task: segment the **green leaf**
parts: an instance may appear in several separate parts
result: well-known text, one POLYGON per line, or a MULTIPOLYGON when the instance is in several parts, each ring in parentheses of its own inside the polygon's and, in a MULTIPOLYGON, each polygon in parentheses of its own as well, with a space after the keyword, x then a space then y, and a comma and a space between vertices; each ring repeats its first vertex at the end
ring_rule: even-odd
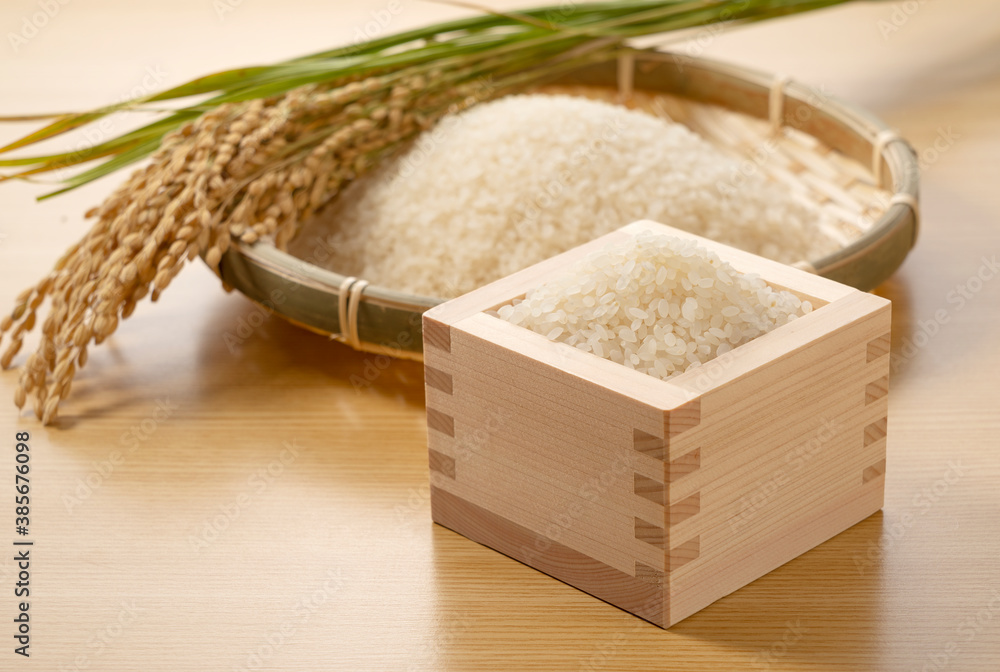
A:
POLYGON ((31 134, 0 148, 0 153, 6 152, 40 142, 77 128, 97 119, 105 115, 97 112, 75 114, 60 118, 56 121, 31 134))
POLYGON ((0 181, 59 169, 88 162, 104 156, 131 148, 145 140, 160 139, 168 132, 188 121, 200 116, 201 112, 178 111, 166 119, 162 119, 102 143, 68 152, 47 155, 26 157, 15 159, 0 159, 0 167, 39 166, 35 169, 7 176, 0 176, 0 181))
POLYGON ((159 139, 140 144, 95 167, 64 181, 64 188, 40 196, 37 200, 41 201, 72 190, 112 173, 122 168, 141 160, 154 151, 159 145, 159 139))
MULTIPOLYGON (((203 76, 162 92, 81 113, 0 117, 0 121, 52 120, 47 125, 1 148, 0 154, 49 140, 121 111, 148 111, 149 104, 204 95, 202 100, 174 110, 151 110, 165 116, 145 126, 89 148, 70 152, 0 160, 0 168, 23 168, 22 172, 0 177, 0 181, 20 178, 104 158, 113 157, 64 181, 66 188, 45 197, 69 190, 148 156, 169 132, 222 104, 277 96, 307 84, 330 83, 372 76, 386 76, 387 87, 394 77, 431 70, 443 73, 433 83, 442 88, 478 76, 508 77, 508 85, 527 84, 574 64, 613 56, 616 40, 721 22, 748 23, 840 4, 851 0, 624 0, 617 2, 565 3, 532 8, 508 14, 498 12, 439 23, 268 65, 237 68, 203 76)), ((451 4, 470 6, 471 2, 460 0, 451 4)))

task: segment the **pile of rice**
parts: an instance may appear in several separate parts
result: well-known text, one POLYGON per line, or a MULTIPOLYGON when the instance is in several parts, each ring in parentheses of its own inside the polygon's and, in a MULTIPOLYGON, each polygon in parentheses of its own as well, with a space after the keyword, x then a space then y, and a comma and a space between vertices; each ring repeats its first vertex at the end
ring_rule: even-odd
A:
POLYGON ((645 232, 623 245, 608 248, 579 261, 560 276, 529 292, 524 299, 498 308, 499 317, 558 341, 661 379, 671 378, 812 311, 811 304, 786 291, 775 291, 756 275, 739 272, 710 251, 692 241, 645 232))
POLYGON ((581 97, 535 94, 504 97, 446 119, 417 139, 408 149, 350 185, 316 220, 307 223, 291 247, 292 253, 310 262, 393 289, 449 299, 638 220, 651 219, 787 263, 820 257, 837 247, 818 225, 825 216, 816 208, 797 200, 787 189, 758 175, 741 175, 738 162, 726 156, 684 126, 647 113, 581 97))

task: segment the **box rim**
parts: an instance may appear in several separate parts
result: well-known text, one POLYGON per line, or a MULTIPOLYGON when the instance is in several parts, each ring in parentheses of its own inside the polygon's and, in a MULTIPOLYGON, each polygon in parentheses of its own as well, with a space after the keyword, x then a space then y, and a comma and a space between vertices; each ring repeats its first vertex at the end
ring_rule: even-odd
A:
POLYGON ((772 260, 650 220, 640 220, 428 310, 424 319, 436 320, 480 338, 491 340, 545 365, 560 369, 585 381, 607 387, 664 411, 669 411, 715 390, 808 345, 812 340, 852 322, 843 322, 836 317, 854 304, 865 315, 891 303, 886 300, 772 260), (693 240, 714 253, 741 272, 756 274, 773 287, 795 293, 819 304, 813 311, 760 336, 673 378, 664 380, 546 337, 525 327, 508 322, 488 312, 493 308, 511 301, 538 284, 539 280, 609 245, 625 241, 646 231, 693 240), (791 348, 779 347, 780 342, 808 329, 821 332, 791 348), (707 374, 712 379, 707 385, 699 382, 707 374), (713 378, 711 371, 720 371, 713 378))
POLYGON ((543 365, 558 369, 592 384, 603 386, 663 411, 670 411, 775 363, 781 359, 801 350, 822 336, 841 329, 872 313, 887 308, 887 300, 860 292, 834 302, 754 339, 718 357, 668 380, 661 379, 557 341, 550 341, 543 335, 484 312, 477 312, 451 326, 475 337, 487 340, 531 359, 543 365), (700 383, 706 373, 709 379, 708 384, 700 383))

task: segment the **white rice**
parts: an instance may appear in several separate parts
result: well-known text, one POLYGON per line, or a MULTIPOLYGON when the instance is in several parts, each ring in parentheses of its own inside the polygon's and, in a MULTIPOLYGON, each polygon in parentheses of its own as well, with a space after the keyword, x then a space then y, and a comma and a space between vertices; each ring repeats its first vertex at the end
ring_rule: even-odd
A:
POLYGON ((741 273, 710 251, 691 241, 645 232, 623 245, 607 248, 576 263, 562 275, 530 291, 524 299, 498 308, 499 317, 558 341, 653 376, 666 380, 812 311, 811 304, 786 291, 775 291, 756 275, 741 273))
POLYGON ((635 221, 649 218, 787 263, 817 258, 837 247, 820 229, 821 211, 796 200, 788 190, 758 174, 740 175, 738 163, 680 124, 612 104, 572 96, 535 94, 504 97, 442 120, 436 128, 420 136, 410 148, 352 184, 293 241, 292 252, 308 261, 400 291, 449 299, 635 221))

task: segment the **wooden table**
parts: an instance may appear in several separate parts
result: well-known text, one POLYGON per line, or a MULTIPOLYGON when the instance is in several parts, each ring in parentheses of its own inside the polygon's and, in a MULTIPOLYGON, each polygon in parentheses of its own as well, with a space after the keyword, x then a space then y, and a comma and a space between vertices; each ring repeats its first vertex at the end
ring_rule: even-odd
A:
MULTIPOLYGON (((193 264, 156 305, 142 305, 110 342, 94 350, 57 427, 46 428, 0 404, 4 489, 12 488, 14 430, 32 433, 31 661, 12 654, 14 557, 9 545, 0 561, 0 670, 246 670, 555 669, 992 670, 1000 663, 1000 353, 1000 282, 989 268, 1000 252, 1000 11, 993 0, 860 5, 721 35, 684 49, 784 72, 865 106, 898 127, 924 154, 922 239, 902 269, 878 291, 894 302, 889 464, 884 511, 665 632, 429 522, 421 367, 395 361, 361 392, 348 379, 369 367, 371 358, 271 318, 230 348, 225 339, 257 310, 238 294, 225 294, 202 264, 193 264)), ((2 105, 5 114, 92 106, 225 67, 298 55, 369 33, 401 29, 464 11, 418 2, 179 0, 161 4, 98 0, 65 4, 15 50, 7 31, 23 36, 40 8, 33 0, 11 0, 0 7, 2 105)), ((0 305, 42 274, 86 225, 80 214, 113 187, 115 178, 38 205, 36 185, 0 187, 0 305)), ((0 375, 0 399, 9 400, 17 374, 0 375)), ((2 526, 13 525, 9 490, 3 494, 2 526)), ((21 128, 3 127, 4 139, 21 128)))

